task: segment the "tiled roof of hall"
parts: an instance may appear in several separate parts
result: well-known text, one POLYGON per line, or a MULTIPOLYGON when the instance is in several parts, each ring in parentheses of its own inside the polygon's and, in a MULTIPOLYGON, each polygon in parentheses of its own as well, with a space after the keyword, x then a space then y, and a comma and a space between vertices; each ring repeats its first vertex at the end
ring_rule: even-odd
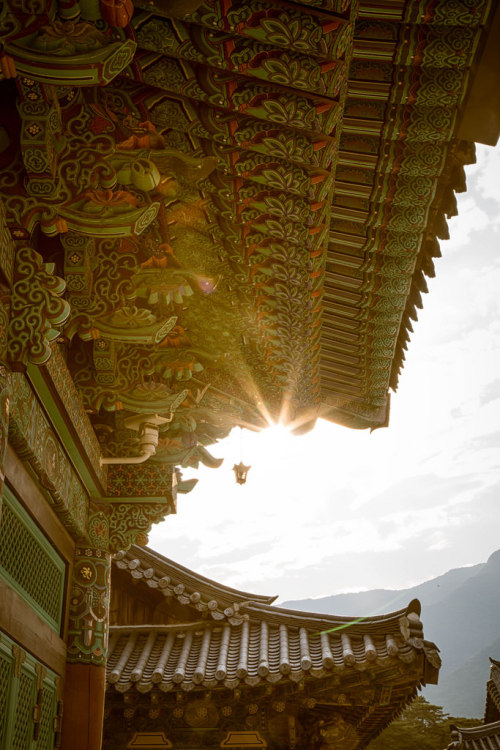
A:
MULTIPOLYGON (((424 640, 419 601, 414 600, 406 608, 387 614, 354 618, 315 614, 283 609, 260 600, 264 597, 251 596, 248 601, 239 603, 237 617, 227 616, 217 622, 209 617, 193 622, 168 625, 131 625, 111 627, 107 673, 108 684, 123 693, 135 688, 140 692, 148 692, 155 687, 167 692, 174 689, 190 690, 199 687, 223 687, 234 688, 241 684, 277 683, 283 680, 298 682, 309 677, 318 678, 343 674, 348 670, 358 673, 370 668, 418 664, 422 681, 434 682, 440 665, 437 646, 424 640)), ((191 574, 191 581, 186 578, 185 603, 194 604, 189 592, 199 577, 182 568, 184 575, 191 574)), ((171 567, 175 577, 176 565, 165 560, 163 570, 171 567)), ((218 586, 222 592, 242 593, 218 586)), ((203 578, 206 587, 218 585, 203 578)), ((157 573, 155 568, 148 581, 157 573)), ((124 557, 115 564, 123 563, 124 557)))
POLYGON ((199 574, 147 547, 132 545, 129 550, 120 552, 113 557, 113 564, 119 569, 129 573, 132 579, 161 592, 166 598, 175 597, 182 604, 191 606, 200 613, 200 617, 208 616, 215 621, 226 621, 235 626, 251 619, 260 620, 264 618, 270 623, 309 628, 319 632, 325 629, 334 628, 343 629, 347 624, 351 633, 383 633, 389 622, 395 622, 408 615, 418 625, 412 625, 412 637, 423 638, 420 620, 420 603, 414 599, 408 607, 388 614, 358 617, 351 617, 311 613, 287 608, 277 607, 274 603, 278 596, 268 596, 234 589, 199 574))
POLYGON ((448 747, 448 750, 500 750, 500 721, 469 728, 461 728, 451 724, 451 733, 452 741, 448 747))
MULTIPOLYGON (((299 682, 305 679, 364 672, 369 669, 416 663, 420 654, 431 666, 430 670, 422 669, 421 684, 426 672, 436 674, 441 662, 434 645, 419 639, 404 638, 400 625, 404 611, 377 624, 378 635, 373 633, 372 622, 366 623, 364 634, 347 629, 336 632, 315 632, 318 622, 312 618, 312 630, 291 622, 286 616, 281 623, 271 623, 266 619, 246 621, 240 626, 202 622, 183 625, 112 626, 110 630, 110 643, 107 666, 107 682, 121 693, 135 688, 140 692, 148 692, 156 687, 166 692, 174 689, 191 690, 197 687, 225 687, 233 689, 241 685, 255 686, 261 683, 277 683, 283 680, 299 682)), ((333 625, 324 618, 322 626, 333 625)), ((437 680, 427 677, 429 683, 437 680)))

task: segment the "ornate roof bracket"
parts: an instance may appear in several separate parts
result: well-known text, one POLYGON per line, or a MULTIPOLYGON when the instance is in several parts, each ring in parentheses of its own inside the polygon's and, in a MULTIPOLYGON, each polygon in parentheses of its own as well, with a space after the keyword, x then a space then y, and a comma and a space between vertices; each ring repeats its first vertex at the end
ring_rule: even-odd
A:
MULTIPOLYGON (((59 207, 59 214, 64 220, 68 229, 92 237, 127 237, 141 234, 157 216, 160 206, 158 202, 142 205, 138 198, 124 190, 116 191, 92 191, 76 198, 70 203, 59 207)), ((51 223, 45 222, 43 227, 46 234, 56 234, 59 230, 55 222, 51 223)))
POLYGON ((26 93, 39 98, 33 101, 31 96, 18 103, 18 110, 22 121, 20 142, 22 155, 27 175, 26 187, 28 194, 35 196, 42 196, 46 199, 52 200, 57 199, 60 189, 60 181, 53 178, 57 170, 59 154, 65 143, 65 139, 62 133, 62 124, 60 112, 54 97, 44 98, 44 87, 30 79, 21 86, 26 93))
POLYGON ((14 62, 18 74, 43 84, 85 87, 108 84, 132 62, 136 48, 136 43, 129 39, 118 42, 109 42, 109 37, 88 22, 53 21, 44 25, 33 41, 30 33, 29 44, 23 44, 23 38, 7 42, 5 49, 14 62))
POLYGON ((472 158, 473 144, 456 140, 461 116, 491 13, 490 0, 457 11, 445 0, 437 0, 428 12, 418 0, 407 0, 388 10, 382 4, 327 0, 318 4, 274 0, 141 3, 134 15, 130 0, 81 0, 81 18, 75 0, 65 0, 59 7, 37 0, 28 20, 10 6, 11 21, 0 66, 4 76, 17 76, 17 81, 0 83, 7 102, 0 127, 0 195, 5 207, 5 227, 22 246, 16 252, 1 234, 2 322, 10 325, 0 344, 15 368, 28 367, 28 378, 35 384, 33 369, 50 360, 50 342, 64 332, 60 353, 96 436, 87 462, 75 433, 71 459, 92 496, 163 497, 164 483, 175 466, 220 465, 207 449, 237 424, 261 427, 281 415, 296 432, 311 428, 318 414, 353 427, 372 428, 388 424, 390 387, 395 388, 410 333, 441 239, 448 235, 445 217, 457 211, 453 191, 465 189, 463 164, 472 158), (157 452, 137 467, 134 478, 126 467, 112 466, 107 479, 98 457, 140 457, 137 435, 126 426, 129 415, 174 417, 159 427, 157 452), (64 286, 46 260, 64 269, 67 299, 62 301, 64 286))
POLYGON ((16 251, 14 280, 11 297, 11 314, 7 357, 13 368, 23 368, 30 362, 37 365, 43 365, 51 356, 51 343, 60 336, 62 327, 70 315, 70 305, 61 297, 66 287, 64 280, 54 275, 54 264, 44 263, 42 257, 31 247, 21 244, 16 251))
MULTIPOLYGON (((171 485, 169 493, 163 497, 125 497, 117 498, 111 497, 94 499, 91 506, 94 511, 89 517, 88 532, 91 543, 114 554, 122 550, 126 550, 133 544, 143 545, 147 544, 147 536, 153 524, 157 523, 162 520, 168 515, 176 512, 176 483, 175 472, 171 472, 171 485)), ((128 474, 133 482, 136 472, 128 474)))

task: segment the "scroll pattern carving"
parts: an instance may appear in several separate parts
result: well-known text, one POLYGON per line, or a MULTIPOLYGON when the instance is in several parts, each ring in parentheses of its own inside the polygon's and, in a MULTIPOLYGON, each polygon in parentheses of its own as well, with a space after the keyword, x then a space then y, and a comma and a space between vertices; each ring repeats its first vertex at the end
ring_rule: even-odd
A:
POLYGON ((11 299, 11 317, 9 331, 8 357, 11 364, 26 365, 30 362, 39 365, 44 364, 49 359, 51 352, 50 344, 60 335, 60 328, 69 317, 70 309, 69 304, 61 298, 65 288, 64 280, 54 275, 54 265, 44 263, 42 257, 30 247, 21 246, 16 253, 14 280, 11 299))

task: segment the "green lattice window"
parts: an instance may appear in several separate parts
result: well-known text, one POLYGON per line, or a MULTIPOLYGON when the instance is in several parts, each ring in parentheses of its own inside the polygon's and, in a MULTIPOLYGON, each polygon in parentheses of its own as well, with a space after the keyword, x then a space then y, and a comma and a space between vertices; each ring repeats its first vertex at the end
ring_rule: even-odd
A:
POLYGON ((54 721, 57 711, 57 675, 49 669, 41 665, 34 656, 21 648, 6 635, 0 632, 0 750, 54 750, 54 721), (39 725, 38 740, 35 730, 34 711, 37 705, 35 714, 39 716, 39 725))
POLYGON ((0 652, 0 748, 4 748, 5 746, 6 723, 3 718, 7 716, 11 683, 11 678, 13 659, 9 654, 0 652))
POLYGON ((44 684, 39 738, 36 746, 37 750, 52 750, 54 742, 54 733, 53 728, 54 716, 56 712, 56 693, 55 689, 49 685, 44 684))
POLYGON ((0 576, 19 593, 36 612, 58 633, 61 623, 65 575, 65 564, 35 523, 8 489, 4 487, 4 492, 0 525, 0 576))
POLYGON ((33 733, 32 711, 35 700, 35 675, 27 673, 23 670, 20 676, 15 718, 12 740, 12 750, 27 750, 30 746, 33 733))

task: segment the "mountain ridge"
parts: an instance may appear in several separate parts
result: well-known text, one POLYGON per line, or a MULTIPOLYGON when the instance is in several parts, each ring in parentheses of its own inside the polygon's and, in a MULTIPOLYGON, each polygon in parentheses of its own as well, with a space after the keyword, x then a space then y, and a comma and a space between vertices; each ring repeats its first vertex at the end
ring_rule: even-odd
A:
MULTIPOLYGON (((293 609, 304 609, 309 612, 332 614, 331 603, 335 602, 336 609, 334 613, 341 616, 356 617, 361 616, 361 612, 348 609, 350 604, 356 604, 361 603, 365 608, 370 601, 376 607, 393 602, 394 609, 403 608, 412 598, 420 598, 423 591, 428 591, 429 595, 425 602, 426 606, 434 602, 431 593, 431 587, 449 586, 452 590, 487 564, 480 563, 475 565, 452 569, 441 575, 423 582, 414 586, 400 589, 373 589, 356 592, 348 592, 327 596, 297 600, 288 600, 278 606, 293 609)), ((363 616, 367 616, 367 612, 363 610, 363 616)), ((376 612, 369 612, 373 616, 376 612)))
POLYGON ((489 672, 488 656, 500 659, 500 550, 497 550, 483 563, 451 570, 439 576, 412 587, 398 590, 382 589, 335 595, 318 599, 292 600, 279 605, 283 607, 350 617, 370 616, 402 608, 412 599, 418 598, 422 605, 422 620, 426 639, 437 643, 443 660, 439 684, 424 689, 424 695, 431 702, 442 706, 445 711, 453 716, 481 717, 484 711, 485 685, 489 672))

